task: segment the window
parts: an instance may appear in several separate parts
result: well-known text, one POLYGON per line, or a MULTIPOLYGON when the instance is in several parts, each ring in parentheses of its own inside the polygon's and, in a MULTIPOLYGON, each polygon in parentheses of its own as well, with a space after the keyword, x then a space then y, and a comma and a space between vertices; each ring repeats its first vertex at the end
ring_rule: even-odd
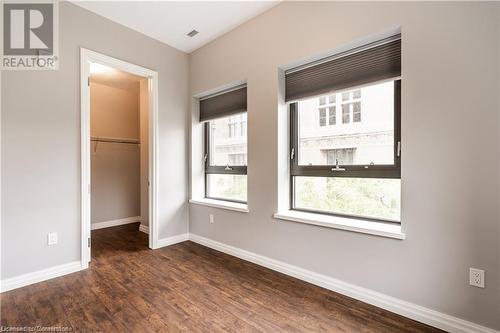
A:
POLYGON ((229 137, 246 137, 247 125, 246 113, 238 115, 232 116, 229 117, 229 124, 228 122, 229 130, 229 137))
POLYGON ((319 111, 319 124, 321 127, 326 126, 326 108, 320 108, 319 111))
POLYGON ((352 104, 353 112, 353 122, 361 122, 361 104, 360 102, 356 102, 352 104))
POLYGON ((398 150, 400 139, 400 79, 387 82, 377 83, 337 94, 337 98, 342 104, 342 124, 349 123, 350 118, 355 123, 361 122, 361 96, 363 96, 363 108, 367 115, 361 124, 354 126, 335 126, 327 131, 319 133, 311 123, 318 97, 314 97, 290 104, 291 120, 291 147, 294 151, 291 168, 291 199, 292 209, 328 214, 353 216, 377 220, 396 222, 400 221, 400 159, 398 150))
POLYGON ((351 165, 353 164, 355 148, 345 148, 341 149, 329 149, 324 151, 326 154, 327 164, 330 165, 337 165, 335 164, 344 165, 351 165))
POLYGON ((348 104, 342 104, 342 123, 345 124, 349 123, 350 121, 350 105, 348 104))
POLYGON ((247 197, 247 92, 246 84, 238 87, 214 94, 200 99, 200 121, 204 123, 204 141, 205 153, 204 157, 205 177, 205 194, 206 198, 246 203, 247 197))
POLYGON ((344 124, 350 123, 352 119, 353 123, 361 122, 361 88, 356 90, 350 91, 342 93, 342 118, 344 124), (352 113, 352 117, 351 116, 352 113))
POLYGON ((240 153, 236 154, 230 154, 228 155, 229 159, 229 165, 246 165, 247 163, 246 158, 246 154, 244 153, 240 153))
POLYGON ((247 178, 246 174, 247 166, 247 152, 246 113, 228 116, 208 121, 205 125, 206 155, 205 169, 206 177, 205 195, 207 198, 239 202, 246 202, 247 198, 247 178))
POLYGON ((290 209, 323 214, 346 216, 391 223, 400 224, 401 196, 400 118, 401 108, 401 34, 395 34, 319 60, 285 71, 285 99, 290 108, 290 209))
POLYGON ((319 126, 322 127, 327 126, 331 126, 336 124, 336 109, 335 102, 336 98, 335 95, 329 95, 328 98, 328 106, 327 103, 327 96, 322 96, 318 98, 318 103, 320 107, 318 108, 319 114, 319 126))
POLYGON ((329 107, 329 125, 335 125, 336 123, 336 108, 334 105, 333 107, 329 107))

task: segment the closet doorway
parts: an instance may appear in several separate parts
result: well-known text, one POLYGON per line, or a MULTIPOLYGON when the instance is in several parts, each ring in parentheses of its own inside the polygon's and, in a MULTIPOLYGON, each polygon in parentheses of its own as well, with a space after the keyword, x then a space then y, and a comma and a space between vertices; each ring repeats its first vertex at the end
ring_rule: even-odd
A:
POLYGON ((140 231, 148 233, 149 247, 153 249, 157 247, 156 201, 157 203, 156 182, 157 102, 157 72, 85 49, 81 49, 81 121, 82 175, 81 211, 82 227, 82 266, 88 267, 91 256, 91 230, 131 223, 140 222, 140 231))

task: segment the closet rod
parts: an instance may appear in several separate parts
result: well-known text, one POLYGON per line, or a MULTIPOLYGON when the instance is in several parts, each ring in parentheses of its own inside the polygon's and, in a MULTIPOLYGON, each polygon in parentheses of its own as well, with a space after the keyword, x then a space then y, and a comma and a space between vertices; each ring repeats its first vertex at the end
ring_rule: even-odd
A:
POLYGON ((140 144, 139 140, 133 139, 129 139, 107 138, 103 138, 93 137, 92 136, 91 141, 98 142, 116 143, 129 144, 140 144))

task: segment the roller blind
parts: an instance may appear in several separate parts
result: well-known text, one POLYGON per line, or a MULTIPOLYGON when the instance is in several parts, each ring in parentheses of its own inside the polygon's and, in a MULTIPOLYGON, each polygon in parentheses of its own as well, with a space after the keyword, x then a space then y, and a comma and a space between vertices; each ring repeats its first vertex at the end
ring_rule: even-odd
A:
POLYGON ((285 72, 286 97, 285 98, 287 102, 330 92, 338 90, 383 80, 400 77, 401 75, 401 35, 399 34, 389 38, 365 45, 349 51, 296 68, 289 70, 285 72))
POLYGON ((243 86, 224 92, 223 92, 200 99, 200 121, 205 121, 227 116, 247 111, 247 86, 243 86))

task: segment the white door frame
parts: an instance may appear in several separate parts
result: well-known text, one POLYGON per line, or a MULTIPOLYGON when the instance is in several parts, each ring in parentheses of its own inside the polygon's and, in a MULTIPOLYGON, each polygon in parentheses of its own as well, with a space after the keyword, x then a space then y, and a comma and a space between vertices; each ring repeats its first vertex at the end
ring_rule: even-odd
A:
POLYGON ((90 240, 91 225, 90 176, 91 171, 90 156, 90 110, 90 88, 89 84, 90 70, 90 63, 94 62, 108 66, 112 68, 147 78, 148 80, 149 102, 149 189, 149 246, 152 250, 158 248, 158 239, 157 206, 158 193, 157 180, 157 154, 158 132, 158 72, 133 64, 96 52, 81 47, 80 52, 80 65, 81 75, 80 79, 81 91, 81 260, 82 268, 87 268, 91 258, 89 242, 90 240))

